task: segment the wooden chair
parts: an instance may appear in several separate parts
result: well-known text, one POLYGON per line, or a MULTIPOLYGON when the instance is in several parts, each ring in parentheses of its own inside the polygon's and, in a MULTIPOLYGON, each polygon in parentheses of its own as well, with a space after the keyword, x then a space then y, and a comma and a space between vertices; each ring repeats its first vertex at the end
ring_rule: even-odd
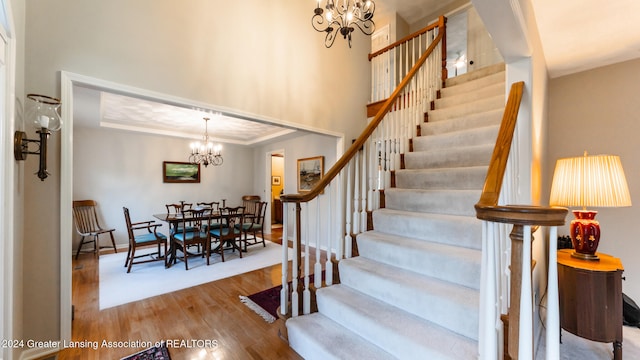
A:
POLYGON ((124 215, 129 238, 129 247, 125 264, 127 268, 127 273, 129 273, 133 264, 137 264, 163 260, 167 267, 167 238, 164 234, 157 232, 157 228, 162 224, 154 224, 154 220, 131 223, 129 209, 123 206, 124 215), (136 250, 139 248, 153 246, 157 245, 157 253, 155 259, 152 253, 148 253, 136 255, 136 250), (142 261, 134 261, 135 259, 150 256, 150 258, 142 261), (164 245, 164 252, 161 251, 161 245, 164 245))
MULTIPOLYGON (((182 215, 184 211, 192 208, 193 203, 186 203, 182 202, 179 204, 176 203, 172 204, 166 204, 165 206, 167 210, 167 215, 182 215)), ((199 227, 191 223, 187 223, 187 231, 194 231, 199 227)), ((180 227, 170 230, 171 233, 177 232, 181 232, 182 230, 180 227)))
POLYGON ((260 201, 260 196, 256 195, 243 195, 242 198, 243 207, 245 208, 245 214, 246 220, 252 219, 257 216, 258 205, 260 201))
POLYGON ((233 251, 238 250, 240 254, 240 258, 242 258, 242 231, 236 225, 244 224, 245 208, 241 206, 237 207, 225 207, 220 209, 220 214, 222 225, 220 228, 208 230, 212 238, 211 241, 216 243, 214 244, 209 244, 209 252, 208 256, 212 253, 220 253, 223 263, 224 261, 224 250, 230 249, 233 251), (224 247, 229 244, 229 247, 224 247))
POLYGON ((93 242, 94 248, 94 254, 98 254, 100 248, 109 248, 109 246, 99 246, 99 235, 109 233, 113 249, 117 254, 117 251, 113 234, 116 229, 106 229, 101 226, 99 222, 96 210, 97 204, 95 200, 81 200, 79 201, 73 201, 72 206, 73 210, 75 227, 77 232, 81 237, 80 243, 78 246, 75 258, 77 259, 83 245, 89 243, 93 242), (87 240, 84 238, 90 238, 87 240))
POLYGON ((266 247, 263 230, 264 226, 264 220, 266 213, 267 206, 267 202, 258 202, 256 208, 256 212, 253 216, 249 217, 245 217, 245 221, 240 225, 235 225, 241 229, 244 235, 244 250, 246 251, 248 245, 253 245, 261 243, 266 247), (259 240, 257 236, 258 232, 261 235, 259 240), (247 236, 252 233, 252 238, 247 236))
POLYGON ((178 222, 178 227, 183 230, 171 234, 171 257, 175 265, 178 258, 177 254, 177 250, 181 251, 183 256, 180 258, 185 264, 185 269, 188 270, 188 257, 194 255, 203 256, 207 255, 207 265, 209 265, 209 246, 211 239, 211 234, 202 228, 198 228, 194 230, 189 230, 189 225, 194 219, 202 223, 203 227, 205 226, 209 227, 212 215, 211 212, 204 209, 189 209, 183 211, 183 219, 178 222), (188 248, 195 245, 198 247, 199 253, 195 254, 189 253, 188 248))

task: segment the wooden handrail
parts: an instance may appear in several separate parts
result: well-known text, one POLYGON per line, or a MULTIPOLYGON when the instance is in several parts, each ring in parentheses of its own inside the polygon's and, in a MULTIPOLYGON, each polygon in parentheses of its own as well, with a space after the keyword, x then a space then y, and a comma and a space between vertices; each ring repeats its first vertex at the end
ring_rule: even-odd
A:
POLYGON ((477 218, 482 220, 521 225, 560 226, 564 225, 567 209, 555 207, 521 206, 497 206, 509 155, 516 123, 524 88, 524 82, 515 82, 511 87, 500 128, 479 202, 475 206, 477 218))
MULTIPOLYGON (((404 78, 373 119, 357 139, 349 148, 345 153, 330 169, 314 187, 309 192, 302 194, 287 194, 280 197, 283 202, 294 202, 296 203, 309 202, 321 193, 325 188, 339 173, 355 155, 364 144, 393 106, 400 94, 417 72, 442 39, 444 35, 444 31, 440 31, 437 36, 413 67, 404 78)), ((440 16, 437 25, 444 27, 444 16, 440 16)))
POLYGON ((397 41, 392 44, 385 47, 375 52, 368 55, 369 62, 375 57, 398 46, 415 38, 437 27, 444 26, 444 22, 447 20, 441 15, 438 22, 432 24, 397 41))

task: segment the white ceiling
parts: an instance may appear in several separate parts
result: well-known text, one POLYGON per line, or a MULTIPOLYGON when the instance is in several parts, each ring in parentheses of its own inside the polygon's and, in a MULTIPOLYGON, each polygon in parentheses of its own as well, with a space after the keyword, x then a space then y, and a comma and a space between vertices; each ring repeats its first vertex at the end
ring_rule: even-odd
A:
MULTIPOLYGON (((550 76, 557 77, 640 57, 640 0, 617 0, 604 3, 600 0, 531 0, 550 76)), ((264 122, 218 115, 210 112, 170 105, 84 88, 74 89, 75 102, 74 121, 81 126, 100 126, 196 139, 201 139, 204 132, 204 117, 210 117, 208 124, 209 134, 216 141, 248 145, 253 145, 297 135, 295 130, 264 122)), ((387 13, 395 11, 409 24, 433 15, 434 10, 450 7, 460 0, 377 0, 378 11, 387 13)))

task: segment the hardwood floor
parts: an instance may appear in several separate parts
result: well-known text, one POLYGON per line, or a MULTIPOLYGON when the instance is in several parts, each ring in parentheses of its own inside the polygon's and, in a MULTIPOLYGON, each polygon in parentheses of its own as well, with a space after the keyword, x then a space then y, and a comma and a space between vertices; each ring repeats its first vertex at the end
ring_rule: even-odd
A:
MULTIPOLYGON (((249 295, 281 284, 281 264, 237 276, 99 311, 98 306, 99 297, 98 286, 98 259, 91 254, 81 254, 79 259, 73 261, 72 281, 73 285, 73 300, 75 317, 72 323, 72 341, 79 345, 89 345, 89 348, 67 348, 58 353, 58 359, 118 359, 146 348, 148 344, 133 348, 115 342, 146 342, 153 343, 169 339, 175 346, 168 349, 173 360, 188 359, 301 359, 279 336, 277 323, 269 324, 239 301, 239 295, 249 295), (116 343, 114 347, 103 346, 103 341, 116 343), (91 348, 97 341, 97 349, 91 348)), ((270 236, 265 233, 265 238, 277 242, 282 233, 275 232, 270 236)))

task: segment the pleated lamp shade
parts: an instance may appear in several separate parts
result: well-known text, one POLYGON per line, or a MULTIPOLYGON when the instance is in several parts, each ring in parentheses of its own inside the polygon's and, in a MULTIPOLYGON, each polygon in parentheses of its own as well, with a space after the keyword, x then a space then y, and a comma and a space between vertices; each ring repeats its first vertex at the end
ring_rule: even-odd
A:
POLYGON ((559 159, 556 164, 551 190, 550 201, 550 206, 587 207, 618 207, 631 206, 631 201, 627 183, 619 156, 607 155, 599 155, 589 156, 585 154, 581 157, 559 159))
POLYGON ((571 255, 582 260, 598 260, 599 258, 596 253, 600 238, 600 224, 595 218, 597 211, 587 210, 586 207, 617 207, 632 206, 628 187, 619 156, 605 155, 588 156, 585 151, 585 156, 561 159, 557 161, 551 188, 550 205, 555 206, 582 207, 582 210, 572 210, 575 217, 570 223, 570 234, 574 251, 571 255))

